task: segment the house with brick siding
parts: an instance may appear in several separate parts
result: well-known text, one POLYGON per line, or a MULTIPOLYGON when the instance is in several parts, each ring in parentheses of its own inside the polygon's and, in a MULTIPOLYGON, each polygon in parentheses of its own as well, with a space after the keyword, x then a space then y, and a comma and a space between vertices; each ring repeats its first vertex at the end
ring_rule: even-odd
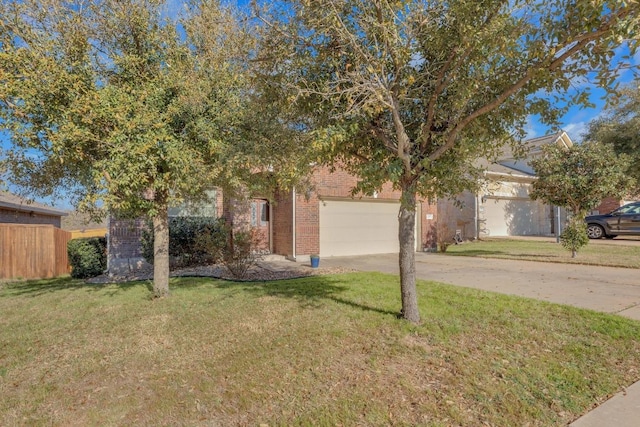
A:
POLYGON ((61 228, 62 217, 69 214, 65 211, 51 207, 43 204, 28 200, 8 192, 0 192, 0 223, 29 224, 52 225, 58 228, 61 228))
MULTIPOLYGON (((400 192, 393 189, 390 183, 385 184, 381 191, 369 196, 351 197, 351 190, 357 184, 358 178, 340 169, 333 171, 326 167, 317 167, 312 176, 313 191, 303 195, 294 190, 276 195, 272 208, 272 252, 297 261, 308 261, 311 254, 318 254, 322 257, 384 253, 395 253, 399 252, 398 231, 398 216, 400 204, 400 192)), ((426 200, 419 200, 417 205, 416 220, 416 251, 431 250, 436 246, 435 223, 437 216, 437 206, 426 200)))
MULTIPOLYGON (((213 190, 209 196, 210 203, 206 211, 208 216, 222 217, 235 226, 248 226, 258 231, 262 237, 262 251, 283 256, 293 261, 308 262, 311 254, 318 254, 322 257, 398 252, 398 215, 400 204, 400 192, 392 189, 391 184, 386 184, 381 191, 369 196, 351 197, 351 191, 359 179, 340 169, 333 171, 326 167, 318 166, 311 177, 312 190, 301 192, 296 189, 278 192, 270 197, 255 196, 243 201, 226 199, 220 190, 213 190)), ((144 221, 140 220, 121 220, 110 218, 108 240, 109 268, 111 272, 141 268, 145 264, 141 254, 140 241, 144 221)), ((432 250, 436 247, 435 224, 437 217, 437 206, 425 200, 419 200, 416 214, 416 251, 432 250)), ((169 215, 188 215, 190 210, 182 207, 170 210, 169 215)))

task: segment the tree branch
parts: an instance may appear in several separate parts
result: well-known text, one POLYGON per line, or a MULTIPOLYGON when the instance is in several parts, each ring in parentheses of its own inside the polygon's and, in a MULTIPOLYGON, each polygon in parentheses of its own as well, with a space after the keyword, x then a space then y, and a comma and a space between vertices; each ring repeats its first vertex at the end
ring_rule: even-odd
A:
POLYGON ((429 159, 433 160, 437 159, 454 146, 457 138, 461 131, 465 129, 469 124, 479 117, 492 111, 499 107, 506 99, 515 94, 527 84, 536 76, 537 72, 545 68, 549 71, 554 71, 564 63, 570 57, 581 50, 590 43, 597 39, 611 29, 613 22, 623 18, 631 14, 631 8, 626 8, 613 16, 605 23, 595 31, 580 36, 567 41, 560 47, 559 51, 566 49, 562 54, 554 59, 547 66, 545 61, 541 61, 536 65, 530 67, 527 71, 525 75, 505 90, 492 101, 479 108, 470 114, 458 123, 448 135, 446 143, 429 155, 429 159))

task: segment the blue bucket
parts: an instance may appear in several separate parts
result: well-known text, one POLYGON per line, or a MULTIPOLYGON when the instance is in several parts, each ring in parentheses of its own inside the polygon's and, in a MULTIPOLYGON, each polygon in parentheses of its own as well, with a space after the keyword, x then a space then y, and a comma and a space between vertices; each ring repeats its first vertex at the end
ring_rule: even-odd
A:
POLYGON ((319 257, 312 257, 310 258, 311 262, 311 267, 314 268, 318 268, 319 266, 319 261, 320 261, 319 257))

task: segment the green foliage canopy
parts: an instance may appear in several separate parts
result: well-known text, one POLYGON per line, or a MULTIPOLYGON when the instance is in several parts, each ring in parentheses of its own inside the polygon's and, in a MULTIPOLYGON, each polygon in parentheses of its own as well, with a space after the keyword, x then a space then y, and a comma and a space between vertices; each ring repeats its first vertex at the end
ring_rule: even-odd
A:
POLYGON ((239 49, 234 20, 213 3, 197 13, 209 15, 206 29, 194 19, 165 19, 161 1, 111 1, 64 3, 53 0, 29 0, 23 2, 1 1, 0 6, 0 118, 11 134, 12 146, 4 155, 7 172, 5 178, 40 195, 47 195, 62 189, 82 207, 89 209, 100 201, 108 208, 135 215, 148 214, 154 216, 160 204, 175 202, 200 194, 203 188, 223 179, 225 170, 220 163, 234 137, 233 130, 242 117, 241 92, 243 88, 243 75, 232 59, 239 49))
POLYGON ((538 179, 533 183, 530 195, 532 199, 540 199, 550 204, 565 207, 581 221, 588 211, 594 208, 606 197, 623 197, 634 181, 626 173, 629 162, 628 156, 616 154, 611 146, 599 143, 589 142, 567 148, 556 145, 544 146, 542 155, 531 162, 538 179))
POLYGON ((640 81, 637 80, 626 85, 621 91, 621 97, 605 109, 604 115, 590 122, 588 130, 585 136, 585 140, 596 141, 612 145, 617 153, 627 155, 631 157, 628 173, 636 179, 635 193, 640 192, 638 185, 640 181, 640 81))
POLYGON ((590 106, 589 87, 571 87, 574 80, 588 77, 610 91, 617 69, 625 63, 610 64, 615 49, 630 38, 629 48, 635 53, 639 6, 636 2, 602 1, 592 2, 519 0, 510 2, 457 0, 445 1, 308 0, 275 2, 270 14, 263 12, 265 23, 265 60, 273 59, 272 82, 291 94, 291 101, 309 113, 309 127, 315 132, 317 149, 325 161, 341 163, 362 178, 357 189, 369 194, 389 179, 397 188, 414 190, 425 196, 455 195, 464 189, 475 187, 480 171, 473 165, 478 157, 494 157, 505 143, 516 145, 524 135, 527 117, 537 113, 545 123, 552 124, 572 105, 590 106))

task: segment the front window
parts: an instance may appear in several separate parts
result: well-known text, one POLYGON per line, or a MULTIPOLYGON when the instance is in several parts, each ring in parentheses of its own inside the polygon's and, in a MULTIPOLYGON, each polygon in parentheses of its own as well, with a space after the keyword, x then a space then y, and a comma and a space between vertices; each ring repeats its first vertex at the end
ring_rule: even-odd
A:
POLYGON ((267 226, 269 219, 269 206, 267 200, 254 200, 251 204, 251 224, 253 227, 260 226, 267 226))
POLYGON ((217 218, 217 190, 209 190, 205 192, 206 194, 206 199, 198 202, 185 201, 181 205, 169 208, 168 213, 168 217, 208 217, 217 218))

